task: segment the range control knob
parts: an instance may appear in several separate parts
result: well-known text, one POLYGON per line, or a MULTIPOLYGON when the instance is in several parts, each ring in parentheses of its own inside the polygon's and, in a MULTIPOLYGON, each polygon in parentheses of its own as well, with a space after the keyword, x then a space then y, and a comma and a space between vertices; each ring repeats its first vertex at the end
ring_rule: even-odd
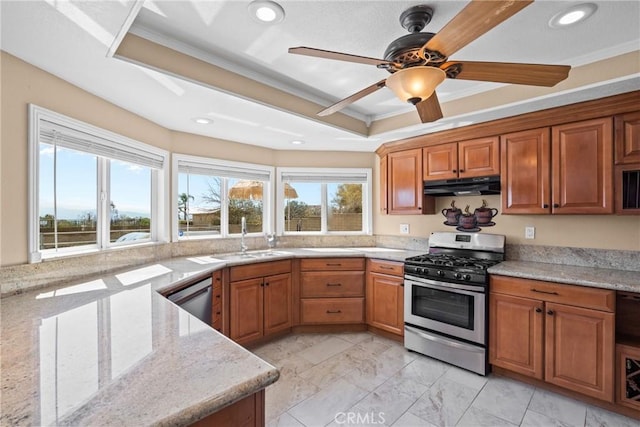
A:
POLYGON ((471 276, 469 274, 465 274, 463 277, 463 279, 467 281, 471 280, 471 276))
POLYGON ((457 279, 461 279, 463 277, 461 273, 456 272, 454 275, 455 278, 457 279))
POLYGON ((436 272, 437 276, 442 277, 445 275, 444 271, 440 270, 439 270, 436 272))

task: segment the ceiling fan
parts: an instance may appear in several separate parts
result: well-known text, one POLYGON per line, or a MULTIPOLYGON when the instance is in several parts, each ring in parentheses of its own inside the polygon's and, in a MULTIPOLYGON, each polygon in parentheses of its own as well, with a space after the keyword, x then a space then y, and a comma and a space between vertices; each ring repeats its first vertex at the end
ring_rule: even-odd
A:
POLYGON ((443 117, 435 89, 445 78, 543 86, 552 86, 567 78, 571 66, 557 65, 529 64, 449 60, 449 56, 532 3, 534 0, 501 0, 497 1, 473 0, 437 33, 421 32, 433 16, 433 9, 426 5, 418 5, 405 10, 400 17, 400 24, 411 33, 393 41, 384 52, 384 59, 379 59, 306 47, 295 47, 288 49, 289 53, 371 65, 387 70, 391 75, 320 111, 317 115, 324 116, 337 112, 356 101, 384 87, 388 87, 402 100, 415 105, 422 123, 433 122, 443 117))

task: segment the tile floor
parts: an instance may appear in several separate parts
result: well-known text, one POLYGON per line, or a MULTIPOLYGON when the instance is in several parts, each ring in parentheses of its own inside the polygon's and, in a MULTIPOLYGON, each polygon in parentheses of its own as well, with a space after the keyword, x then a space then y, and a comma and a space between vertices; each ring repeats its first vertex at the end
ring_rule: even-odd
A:
POLYGON ((366 332, 334 334, 294 334, 269 343, 252 351, 281 370, 280 379, 266 390, 266 417, 268 427, 301 426, 428 426, 606 426, 613 427, 640 426, 640 422, 572 399, 512 380, 497 376, 483 377, 427 357, 406 351, 401 344, 366 332))

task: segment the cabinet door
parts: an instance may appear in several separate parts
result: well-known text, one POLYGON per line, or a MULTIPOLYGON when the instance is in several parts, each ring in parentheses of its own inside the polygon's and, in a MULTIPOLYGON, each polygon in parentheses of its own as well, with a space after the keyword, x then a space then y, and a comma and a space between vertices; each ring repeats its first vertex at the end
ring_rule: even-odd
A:
POLYGON ((612 118, 605 118, 552 127, 552 212, 564 214, 596 214, 613 213, 613 141, 612 118))
POLYGON ((615 139, 615 164, 640 164, 640 111, 614 117, 615 139))
POLYGON ((424 180, 433 180, 458 178, 458 143, 452 143, 442 144, 423 148, 423 166, 424 170, 423 177, 424 180))
POLYGON ((423 204, 422 157, 422 149, 416 149, 390 153, 388 156, 388 189, 389 193, 388 204, 389 213, 394 214, 421 214, 423 209, 423 204))
POLYGON ((263 278, 257 278, 230 283, 230 338, 240 344, 246 343, 259 338, 263 336, 263 278))
POLYGON ((370 273, 367 282, 367 324, 399 335, 403 335, 404 329, 403 303, 403 278, 374 273, 370 273))
POLYGON ((490 305, 489 360, 491 364, 528 376, 543 380, 543 330, 544 318, 542 301, 500 294, 490 293, 490 305))
POLYGON ((496 175, 500 175, 500 154, 499 150, 500 142, 498 137, 492 137, 466 141, 458 143, 458 153, 459 177, 474 177, 496 175))
POLYGON ((282 274, 264 278, 264 336, 290 328, 292 325, 292 297, 291 274, 282 274))
POLYGON ((549 127, 508 134, 501 136, 501 171, 502 213, 509 214, 544 214, 550 212, 550 155, 551 151, 550 144, 549 127))
POLYGON ((380 175, 379 180, 380 184, 379 195, 380 212, 384 214, 388 214, 388 160, 387 156, 380 157, 379 167, 379 171, 380 175))
POLYGON ((593 310, 552 303, 546 303, 545 344, 546 349, 545 368, 545 380, 556 385, 599 399, 612 402, 614 395, 614 363, 615 341, 614 332, 615 314, 593 310))

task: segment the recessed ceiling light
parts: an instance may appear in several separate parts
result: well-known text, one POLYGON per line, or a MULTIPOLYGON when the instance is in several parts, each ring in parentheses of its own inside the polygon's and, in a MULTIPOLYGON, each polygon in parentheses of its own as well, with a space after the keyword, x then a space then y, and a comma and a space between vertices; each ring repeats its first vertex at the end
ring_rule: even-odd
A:
POLYGON ((192 119, 195 123, 202 124, 209 124, 213 123, 213 120, 207 118, 201 117, 196 118, 192 119))
POLYGON ((285 14, 284 9, 277 3, 267 0, 255 0, 248 5, 248 10, 253 18, 260 22, 267 23, 277 23, 283 21, 285 14))
POLYGON ((597 5, 592 3, 585 3, 583 4, 575 5, 553 16, 549 22, 549 26, 553 28, 563 28, 585 20, 593 14, 597 9, 597 5))
POLYGON ((300 140, 293 140, 292 139, 291 144, 296 145, 300 145, 304 144, 304 141, 300 140))

